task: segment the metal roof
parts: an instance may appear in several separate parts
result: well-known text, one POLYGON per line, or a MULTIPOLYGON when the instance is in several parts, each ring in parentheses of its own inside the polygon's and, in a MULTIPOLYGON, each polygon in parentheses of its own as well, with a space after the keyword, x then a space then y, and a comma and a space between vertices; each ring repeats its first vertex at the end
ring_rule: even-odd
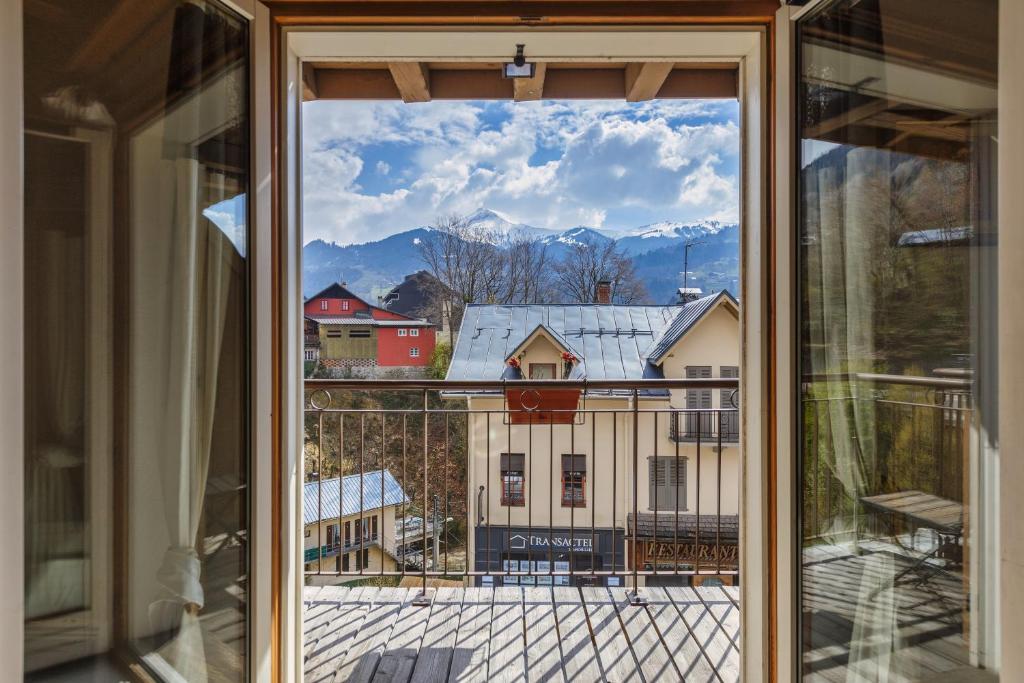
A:
POLYGON ((659 364, 663 361, 664 357, 681 338, 709 311, 722 299, 726 299, 738 307, 738 302, 726 289, 718 293, 707 296, 688 303, 680 308, 684 309, 657 340, 649 354, 650 361, 655 364, 659 364))
POLYGON ((308 315, 307 318, 320 324, 329 325, 352 325, 378 327, 430 327, 432 324, 425 320, 412 319, 402 320, 385 320, 366 317, 346 317, 324 316, 308 315))
MULTIPOLYGON (((312 524, 319 521, 360 514, 360 474, 344 476, 340 483, 338 478, 304 483, 303 508, 304 524, 312 524), (321 504, 321 514, 317 516, 318 490, 321 504), (339 510, 343 503, 340 515, 339 510)), ((362 513, 381 508, 382 474, 380 469, 362 474, 362 513)), ((400 485, 389 471, 383 470, 383 506, 397 505, 409 501, 400 485)))
POLYGON ((508 356, 541 326, 561 341, 579 357, 569 379, 642 379, 662 377, 660 358, 721 298, 726 297, 735 304, 736 300, 726 291, 682 305, 544 304, 508 305, 469 304, 466 309, 447 376, 448 380, 497 380, 522 376, 505 364, 508 356))
POLYGON ((647 364, 648 350, 684 307, 655 305, 561 304, 494 305, 472 304, 466 308, 447 378, 452 380, 469 379, 502 379, 507 369, 505 361, 509 354, 541 325, 564 340, 580 359, 571 376, 578 378, 603 379, 636 379, 661 376, 659 371, 647 364))

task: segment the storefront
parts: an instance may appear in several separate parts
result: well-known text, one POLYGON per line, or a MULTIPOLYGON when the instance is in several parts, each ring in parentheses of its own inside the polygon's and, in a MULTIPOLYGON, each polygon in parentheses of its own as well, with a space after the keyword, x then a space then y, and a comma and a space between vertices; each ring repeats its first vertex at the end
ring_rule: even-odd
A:
POLYGON ((665 573, 645 576, 644 584, 650 586, 702 585, 706 580, 721 585, 736 585, 739 565, 738 534, 738 516, 711 517, 701 515, 699 527, 695 516, 658 515, 656 529, 653 514, 643 514, 639 515, 636 544, 632 539, 633 528, 629 529, 627 541, 629 553, 635 558, 640 571, 665 573))
POLYGON ((476 586, 529 585, 588 586, 623 585, 623 578, 616 576, 591 576, 587 572, 625 571, 625 531, 621 529, 560 528, 498 527, 481 526, 476 528, 474 550, 476 571, 490 571, 493 575, 476 577, 476 586))

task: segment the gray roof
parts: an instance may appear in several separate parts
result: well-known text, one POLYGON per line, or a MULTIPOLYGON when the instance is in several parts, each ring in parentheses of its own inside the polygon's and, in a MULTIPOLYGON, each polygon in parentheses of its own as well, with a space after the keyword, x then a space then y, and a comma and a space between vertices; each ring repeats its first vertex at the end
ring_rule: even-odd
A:
POLYGON ((682 310, 682 306, 643 306, 591 304, 558 305, 554 304, 500 305, 470 304, 466 309, 447 376, 449 380, 476 379, 499 380, 505 375, 507 356, 541 325, 566 343, 580 359, 572 375, 592 379, 635 379, 661 376, 657 369, 649 367, 647 360, 649 348, 682 310))
MULTIPOLYGON (((320 520, 328 520, 360 513, 360 474, 355 474, 342 477, 343 487, 337 478, 304 483, 303 510, 304 524, 312 524, 320 520), (317 513, 318 491, 320 496, 321 509, 319 517, 317 513), (339 515, 339 508, 343 503, 343 509, 339 515)), ((376 470, 362 474, 362 511, 366 512, 381 508, 381 497, 382 471, 376 470)), ((398 505, 409 500, 400 485, 389 471, 383 470, 384 506, 398 505)))
POLYGON ((544 304, 509 305, 470 304, 466 309, 447 376, 447 380, 496 380, 520 376, 505 364, 509 355, 539 327, 543 327, 580 358, 569 377, 581 379, 641 379, 662 377, 659 358, 723 296, 735 301, 726 291, 682 305, 544 304))
MULTIPOLYGON (((698 537, 698 516, 690 514, 676 516, 674 512, 644 513, 637 514, 636 532, 638 538, 654 538, 655 524, 657 529, 657 538, 666 542, 671 542, 678 537, 678 541, 694 542, 698 537)), ((699 515, 699 539, 705 543, 714 543, 716 537, 727 543, 738 543, 739 523, 738 515, 699 515)), ((633 514, 628 512, 626 537, 633 537, 633 514)))
POLYGON ((650 351, 649 357, 652 363, 660 364, 668 353, 683 336, 710 310, 721 300, 726 298, 738 307, 737 301, 726 289, 718 293, 707 296, 688 303, 683 308, 682 314, 677 317, 658 339, 650 351))

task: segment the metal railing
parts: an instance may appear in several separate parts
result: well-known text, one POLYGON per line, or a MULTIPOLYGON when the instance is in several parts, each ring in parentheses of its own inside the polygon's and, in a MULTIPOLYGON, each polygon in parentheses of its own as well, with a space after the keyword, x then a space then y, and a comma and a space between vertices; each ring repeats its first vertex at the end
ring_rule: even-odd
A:
POLYGON ((805 377, 802 403, 803 439, 802 467, 804 482, 803 535, 806 543, 826 536, 835 537, 838 529, 847 528, 851 534, 860 532, 873 521, 862 508, 860 499, 865 496, 914 490, 952 501, 964 503, 965 464, 969 455, 969 435, 973 418, 972 382, 968 379, 859 373, 842 376, 805 377), (834 396, 839 387, 847 391, 834 396))
MULTIPOLYGON (((723 459, 738 456, 721 445, 739 437, 737 409, 682 409, 670 406, 670 389, 738 389, 738 379, 586 381, 542 380, 475 381, 395 380, 306 380, 306 472, 310 481, 357 476, 356 492, 340 485, 342 500, 337 507, 361 529, 364 517, 380 514, 382 500, 398 519, 421 518, 428 524, 401 523, 392 540, 384 524, 384 542, 406 549, 416 545, 405 531, 418 526, 421 557, 416 569, 402 563, 405 553, 373 570, 331 571, 323 568, 319 539, 310 575, 352 578, 417 575, 426 591, 428 578, 452 578, 484 585, 545 585, 596 584, 637 586, 640 578, 738 574, 738 466, 723 459), (735 429, 716 429, 709 439, 698 430, 691 443, 672 437, 678 416, 706 415, 713 425, 736 425, 735 429), (565 498, 563 467, 572 467, 574 491, 565 498), (575 407, 565 406, 566 390, 579 392, 575 407), (383 472, 373 480, 374 491, 366 489, 366 473, 383 472), (520 494, 502 505, 502 492, 520 494), (546 390, 556 390, 558 401, 548 402, 546 390), (429 520, 447 520, 435 528, 429 520)), ((322 488, 317 488, 317 507, 323 511, 322 488)))
POLYGON ((677 412, 673 414, 670 426, 670 438, 682 442, 694 442, 699 438, 706 443, 716 441, 720 435, 722 441, 731 445, 738 443, 739 439, 739 420, 738 410, 733 409, 725 411, 713 411, 709 410, 689 412, 677 412))

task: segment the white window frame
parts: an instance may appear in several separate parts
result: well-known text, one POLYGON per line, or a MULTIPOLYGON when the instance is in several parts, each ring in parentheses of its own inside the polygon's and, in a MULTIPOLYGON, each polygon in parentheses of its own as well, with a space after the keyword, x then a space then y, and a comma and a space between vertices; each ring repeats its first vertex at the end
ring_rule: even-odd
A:
MULTIPOLYGON (((281 209, 287 223, 281 238, 289 242, 286 255, 295 270, 287 273, 288 304, 301 300, 298 269, 301 252, 299 196, 301 74, 303 61, 507 61, 508 45, 529 43, 532 56, 540 61, 724 61, 737 63, 741 125, 740 206, 742 232, 740 252, 742 291, 766 291, 769 251, 767 215, 769 172, 767 168, 765 118, 768 106, 766 36, 763 27, 695 26, 660 26, 585 30, 458 27, 435 27, 402 31, 387 27, 347 29, 284 27, 285 44, 281 51, 284 100, 280 119, 284 127, 280 152, 288 163, 281 209)), ((767 521, 763 501, 767 500, 767 429, 758 410, 741 413, 742 443, 740 449, 740 508, 741 526, 740 551, 745 559, 740 568, 742 653, 741 672, 748 680, 767 679, 770 658, 767 649, 768 590, 767 521)), ((300 551, 291 536, 301 523, 301 447, 303 435, 301 367, 295 367, 283 379, 291 392, 282 411, 288 424, 284 438, 290 449, 282 458, 282 506, 280 559, 288 614, 281 624, 283 667, 297 680, 301 678, 301 609, 302 571, 300 551)), ((762 297, 750 297, 741 309, 742 362, 741 405, 759 405, 769 399, 769 302, 762 297)), ((279 324, 289 326, 293 314, 287 314, 279 324)))
POLYGON ((417 328, 410 328, 409 331, 409 335, 413 337, 418 337, 419 335, 419 329, 417 328))
POLYGON ((407 329, 405 328, 398 328, 397 335, 397 336, 401 337, 405 337, 407 334, 407 329))
POLYGON ((341 304, 341 310, 344 311, 349 311, 350 309, 350 300, 346 299, 342 299, 341 304))
POLYGON ((409 352, 409 356, 412 358, 420 358, 420 351, 419 347, 410 347, 409 352))
POLYGON ((320 302, 320 310, 323 311, 327 311, 328 309, 328 300, 326 299, 321 299, 320 302))

